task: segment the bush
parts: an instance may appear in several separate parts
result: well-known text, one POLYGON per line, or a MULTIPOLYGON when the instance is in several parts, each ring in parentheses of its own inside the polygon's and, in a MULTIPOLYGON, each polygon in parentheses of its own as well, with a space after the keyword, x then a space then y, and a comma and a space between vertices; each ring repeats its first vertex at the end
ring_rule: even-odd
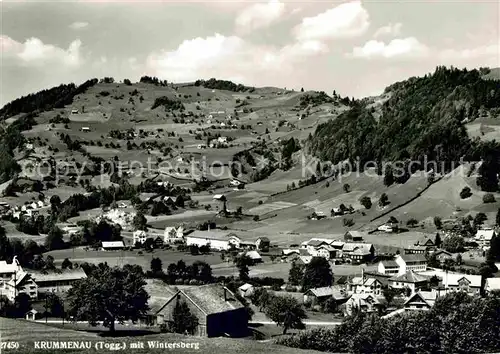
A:
POLYGON ((364 197, 363 197, 359 200, 361 205, 365 207, 366 209, 370 209, 372 205, 372 203, 370 197, 366 196, 364 197))
POLYGON ((460 194, 460 198, 463 199, 469 198, 472 194, 471 189, 469 187, 465 187, 461 190, 460 194))
POLYGON ((483 197, 483 202, 486 203, 494 203, 496 201, 494 195, 491 193, 486 193, 483 197))

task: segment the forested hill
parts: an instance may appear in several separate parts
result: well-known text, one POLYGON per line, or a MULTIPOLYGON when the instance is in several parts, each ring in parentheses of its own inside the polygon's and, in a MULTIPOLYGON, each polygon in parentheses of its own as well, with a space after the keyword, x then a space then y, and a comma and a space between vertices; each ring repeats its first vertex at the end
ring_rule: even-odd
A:
POLYGON ((389 97, 382 105, 378 123, 373 114, 375 110, 363 101, 337 118, 318 126, 314 134, 309 137, 308 144, 313 154, 324 160, 329 160, 335 163, 348 159, 354 160, 359 157, 360 161, 390 161, 406 159, 421 159, 425 154, 430 159, 445 161, 459 161, 460 157, 477 153, 476 146, 468 137, 464 124, 481 116, 489 116, 498 117, 500 110, 500 80, 482 80, 486 69, 468 71, 452 68, 438 67, 433 74, 396 83, 386 88, 384 96, 389 97))

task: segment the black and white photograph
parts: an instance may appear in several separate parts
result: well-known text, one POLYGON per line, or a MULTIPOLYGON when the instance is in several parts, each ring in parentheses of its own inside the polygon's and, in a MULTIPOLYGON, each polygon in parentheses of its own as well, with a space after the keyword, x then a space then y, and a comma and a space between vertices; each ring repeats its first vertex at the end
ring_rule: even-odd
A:
POLYGON ((0 0, 0 353, 128 353, 321 354, 500 353, 500 0, 0 0))

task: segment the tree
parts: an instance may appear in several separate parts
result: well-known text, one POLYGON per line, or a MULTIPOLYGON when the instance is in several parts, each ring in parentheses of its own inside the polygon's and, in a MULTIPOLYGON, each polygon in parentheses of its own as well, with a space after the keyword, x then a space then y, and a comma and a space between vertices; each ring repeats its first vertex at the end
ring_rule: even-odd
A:
POLYGON ((500 261, 500 237, 495 234, 494 234, 490 241, 490 247, 487 253, 487 257, 486 258, 488 263, 495 263, 500 261))
POLYGON ((493 192, 498 191, 498 185, 499 181, 498 176, 498 171, 500 171, 500 167, 498 161, 498 157, 492 153, 484 158, 482 163, 478 170, 479 175, 476 181, 477 185, 481 188, 482 191, 493 192))
POLYGON ((163 271, 163 267, 162 262, 160 258, 155 257, 154 259, 153 257, 150 263, 151 272, 156 273, 162 273, 163 271))
POLYGON ((270 299, 268 304, 265 308, 265 314, 273 321, 277 323, 277 325, 283 327, 283 334, 286 334, 287 330, 292 328, 299 329, 303 329, 304 327, 302 320, 307 317, 303 307, 296 299, 290 296, 275 296, 270 299))
POLYGON ((439 216, 435 216, 433 220, 434 222, 434 224, 439 231, 442 227, 442 220, 439 216))
POLYGON ((194 334, 198 325, 198 320, 195 315, 192 314, 189 307, 185 301, 177 301, 172 314, 173 319, 172 326, 172 331, 175 333, 186 334, 194 334))
POLYGON ((245 281, 245 282, 249 280, 249 266, 252 265, 252 259, 246 255, 241 255, 236 258, 235 261, 237 267, 239 272, 239 278, 241 281, 245 281))
POLYGON ((87 321, 90 325, 95 326, 100 321, 113 332, 115 329, 115 322, 123 324, 126 320, 136 321, 140 317, 145 315, 148 309, 147 301, 149 296, 144 288, 145 282, 142 274, 131 269, 127 268, 110 267, 101 263, 88 277, 73 284, 67 295, 68 313, 73 316, 74 321, 87 321))
POLYGON ((312 288, 315 288, 331 286, 333 283, 333 274, 330 265, 326 259, 322 257, 313 257, 310 262, 305 267, 304 273, 302 281, 302 291, 304 292, 312 288))
POLYGON ((447 251, 453 253, 461 252, 465 250, 464 245, 465 245, 463 237, 456 235, 451 235, 447 237, 446 237, 443 242, 443 248, 447 251))
POLYGON ((434 244, 435 244, 437 248, 440 248, 441 246, 441 242, 442 244, 441 238, 439 233, 436 233, 435 240, 434 239, 434 244))
POLYGON ((264 308, 268 305, 270 300, 274 295, 270 294, 265 288, 261 287, 257 288, 256 288, 252 295, 251 294, 250 299, 255 306, 259 307, 259 311, 261 311, 262 312, 264 308))
POLYGON ((304 92, 304 88, 302 86, 301 91, 302 92, 304 92))
POLYGON ((372 203, 370 197, 366 196, 365 196, 361 198, 360 199, 359 201, 362 206, 366 208, 364 209, 370 209, 372 205, 372 203))
POLYGON ((494 195, 491 193, 487 193, 483 195, 483 203, 494 203, 496 201, 494 195))
POLYGON ((416 227, 414 226, 418 225, 418 220, 417 220, 414 218, 410 218, 406 223, 407 226, 412 227, 416 227))
POLYGON ((394 182, 394 177, 392 167, 391 165, 387 165, 384 172, 384 177, 383 182, 385 186, 391 186, 394 182))
POLYGON ((500 208, 498 208, 496 216, 496 226, 500 226, 500 208))
POLYGON ((483 224, 487 219, 487 217, 485 213, 480 212, 476 214, 473 220, 473 223, 475 227, 479 227, 478 226, 483 224))
POLYGON ((455 259, 457 265, 461 265, 462 263, 462 256, 459 252, 456 257, 456 261, 455 259))
POLYGON ((383 193, 380 197, 379 202, 379 206, 382 207, 383 207, 388 204, 388 197, 386 193, 383 193))
POLYGON ((134 216, 132 224, 136 230, 140 230, 147 231, 147 220, 143 213, 141 212, 136 212, 138 213, 134 216))
POLYGON ((45 310, 48 313, 45 315, 49 314, 53 317, 61 317, 64 313, 64 309, 63 304, 60 298, 54 293, 48 293, 47 292, 44 306, 45 310))
POLYGON ((62 263, 61 265, 61 269, 72 269, 73 267, 72 262, 67 258, 65 258, 62 263))
POLYGON ((48 250, 52 250, 61 249, 65 247, 65 244, 63 238, 63 233, 61 229, 54 225, 50 230, 46 238, 45 242, 45 246, 46 246, 48 250))
POLYGON ((351 189, 350 185, 346 183, 346 184, 343 185, 343 189, 345 193, 349 193, 351 189))
POLYGON ((469 198, 472 194, 471 189, 469 187, 465 187, 461 190, 460 194, 460 198, 463 199, 469 198))
POLYGON ((291 285, 295 285, 296 286, 301 284, 303 279, 304 270, 304 266, 301 264, 296 263, 298 262, 293 262, 289 271, 289 274, 288 281, 291 285))

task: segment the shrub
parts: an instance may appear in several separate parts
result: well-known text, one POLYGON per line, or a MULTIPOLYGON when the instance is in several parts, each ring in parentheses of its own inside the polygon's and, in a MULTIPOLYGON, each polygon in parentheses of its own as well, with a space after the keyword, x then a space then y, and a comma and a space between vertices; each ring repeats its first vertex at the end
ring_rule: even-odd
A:
POLYGON ((494 195, 491 193, 486 193, 483 197, 483 202, 486 203, 494 203, 496 201, 494 195))
POLYGON ((469 187, 465 187, 461 190, 460 194, 460 198, 463 199, 469 198, 472 194, 471 189, 469 187))

